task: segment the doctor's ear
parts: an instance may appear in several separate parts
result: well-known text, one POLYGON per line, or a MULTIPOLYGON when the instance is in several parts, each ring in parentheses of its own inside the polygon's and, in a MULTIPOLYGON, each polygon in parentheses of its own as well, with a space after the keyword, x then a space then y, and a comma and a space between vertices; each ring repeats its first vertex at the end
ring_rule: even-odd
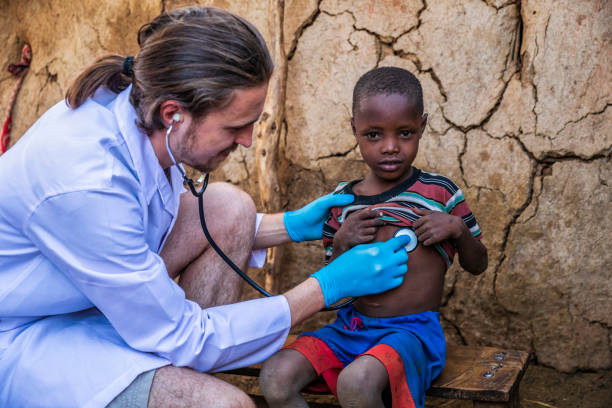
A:
POLYGON ((159 108, 160 118, 162 122, 165 126, 169 126, 173 124, 178 122, 182 122, 185 118, 185 111, 182 105, 178 101, 172 100, 167 100, 162 103, 159 108))

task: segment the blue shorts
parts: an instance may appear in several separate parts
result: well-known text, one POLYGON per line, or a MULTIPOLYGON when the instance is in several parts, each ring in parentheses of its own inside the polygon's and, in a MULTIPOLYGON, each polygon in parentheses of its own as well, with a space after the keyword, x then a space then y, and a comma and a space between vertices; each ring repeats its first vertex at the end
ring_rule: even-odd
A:
POLYGON ((426 390, 443 369, 446 356, 446 345, 438 313, 428 311, 416 314, 384 318, 369 317, 358 313, 351 305, 339 310, 335 321, 313 332, 304 333, 293 343, 285 347, 301 352, 309 360, 324 383, 315 384, 308 388, 313 391, 330 391, 337 395, 336 387, 338 375, 343 368, 361 355, 372 355, 382 362, 388 373, 393 407, 424 407, 426 390))

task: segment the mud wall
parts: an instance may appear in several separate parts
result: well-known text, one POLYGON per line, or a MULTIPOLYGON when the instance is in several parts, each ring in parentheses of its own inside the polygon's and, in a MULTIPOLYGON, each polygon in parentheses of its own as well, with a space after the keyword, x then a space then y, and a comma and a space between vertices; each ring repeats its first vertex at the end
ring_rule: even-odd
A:
MULTIPOLYGON (((612 252, 607 245, 612 234, 612 134, 611 105, 612 2, 603 0, 529 0, 351 1, 345 0, 219 1, 198 2, 231 10, 249 19, 263 32, 276 58, 277 69, 264 122, 257 131, 256 148, 237 150, 214 175, 249 190, 261 209, 293 209, 331 190, 339 181, 359 178, 366 173, 349 126, 352 85, 362 73, 377 66, 398 65, 415 73, 422 82, 429 121, 415 165, 423 169, 448 175, 461 186, 483 230, 490 257, 488 271, 476 278, 455 266, 448 271, 441 315, 448 339, 457 343, 499 345, 532 351, 538 363, 563 371, 612 369, 612 252)), ((44 110, 61 99, 70 81, 96 57, 110 53, 132 55, 138 52, 135 36, 138 27, 162 11, 185 5, 185 1, 157 0, 111 2, 43 0, 23 2, 0 0, 0 112, 4 112, 15 80, 4 68, 18 59, 23 42, 31 43, 35 57, 14 109, 13 144, 44 110)), ((322 263, 323 251, 318 243, 291 244, 274 254, 276 267, 258 275, 267 285, 284 290, 303 279, 322 263)), ((323 313, 304 325, 311 329, 332 317, 323 313)))

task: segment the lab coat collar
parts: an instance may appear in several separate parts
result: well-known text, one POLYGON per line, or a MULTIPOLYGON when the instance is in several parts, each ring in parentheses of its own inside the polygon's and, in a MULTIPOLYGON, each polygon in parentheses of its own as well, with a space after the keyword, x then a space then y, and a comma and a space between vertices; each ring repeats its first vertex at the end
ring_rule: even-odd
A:
POLYGON ((132 157, 136 171, 141 182, 148 204, 157 190, 159 191, 164 205, 171 213, 175 213, 176 199, 173 190, 182 189, 182 181, 177 169, 173 165, 170 169, 172 184, 171 186, 158 160, 148 136, 136 126, 137 114, 129 99, 132 85, 118 94, 114 102, 112 109, 115 116, 121 133, 126 143, 132 157))

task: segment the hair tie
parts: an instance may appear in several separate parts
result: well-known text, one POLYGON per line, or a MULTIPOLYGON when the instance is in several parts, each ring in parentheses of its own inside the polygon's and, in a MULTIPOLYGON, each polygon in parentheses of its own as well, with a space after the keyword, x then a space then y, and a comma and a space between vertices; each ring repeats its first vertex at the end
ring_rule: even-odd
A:
POLYGON ((124 59, 123 64, 122 73, 127 76, 131 78, 135 75, 134 74, 132 67, 134 62, 134 58, 133 56, 129 56, 124 59))

